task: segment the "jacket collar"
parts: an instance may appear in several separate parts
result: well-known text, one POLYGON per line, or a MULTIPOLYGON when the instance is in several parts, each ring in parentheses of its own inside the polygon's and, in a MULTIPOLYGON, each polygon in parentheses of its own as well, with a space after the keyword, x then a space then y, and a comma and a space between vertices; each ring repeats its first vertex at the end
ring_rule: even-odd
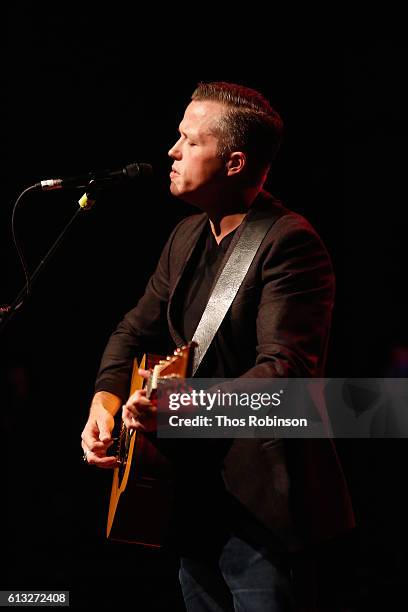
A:
MULTIPOLYGON (((186 269, 187 264, 193 255, 194 250, 202 233, 209 222, 207 214, 203 213, 202 215, 195 215, 196 218, 191 220, 191 225, 189 231, 188 243, 175 281, 172 287, 170 287, 170 292, 167 313, 168 324, 170 334, 176 346, 180 347, 184 345, 185 341, 177 330, 174 323, 176 319, 174 309, 180 302, 176 299, 181 279, 186 269)), ((280 203, 270 194, 265 191, 261 191, 255 199, 246 216, 240 225, 229 246, 225 254, 214 282, 215 284, 238 241, 246 224, 257 218, 264 215, 269 216, 274 209, 275 211, 277 206, 284 210, 280 203)))

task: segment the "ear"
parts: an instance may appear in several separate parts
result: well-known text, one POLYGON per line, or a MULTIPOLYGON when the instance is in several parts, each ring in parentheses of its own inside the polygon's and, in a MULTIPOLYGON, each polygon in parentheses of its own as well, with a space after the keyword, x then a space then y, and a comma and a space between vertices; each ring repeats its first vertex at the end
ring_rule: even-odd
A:
POLYGON ((245 153, 237 151, 231 153, 226 165, 227 172, 227 176, 237 175, 237 174, 241 173, 246 165, 247 161, 245 153))

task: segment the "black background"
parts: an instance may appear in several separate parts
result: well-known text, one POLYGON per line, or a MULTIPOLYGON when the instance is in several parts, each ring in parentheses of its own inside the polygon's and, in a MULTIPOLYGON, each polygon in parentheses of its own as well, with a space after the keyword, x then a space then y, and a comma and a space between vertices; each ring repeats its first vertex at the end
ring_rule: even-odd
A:
MULTIPOLYGON (((9 324, 1 339, 3 456, 6 460, 2 490, 9 513, 2 530, 7 549, 8 574, 1 588, 70 588, 73 605, 95 602, 107 606, 133 595, 147 609, 182 609, 177 584, 177 562, 171 555, 105 543, 103 530, 111 474, 84 468, 78 439, 85 421, 101 353, 112 328, 140 296, 171 228, 192 209, 168 196, 168 152, 189 98, 198 80, 226 80, 261 89, 282 116, 286 125, 285 141, 267 185, 288 206, 306 216, 319 231, 331 254, 337 275, 337 297, 327 375, 341 377, 408 375, 402 359, 408 349, 405 246, 407 222, 405 180, 408 102, 406 88, 407 48, 388 41, 344 46, 342 40, 319 37, 278 37, 275 24, 257 34, 249 24, 222 26, 216 19, 198 32, 196 23, 173 16, 166 37, 153 19, 119 10, 42 10, 29 3, 10 10, 6 71, 5 153, 1 215, 1 302, 10 303, 25 281, 12 245, 10 220, 13 203, 22 189, 42 179, 70 175, 103 168, 118 168, 132 161, 150 162, 156 170, 153 185, 140 183, 103 192, 92 212, 82 213, 36 284, 31 299, 9 324)), ((404 488, 405 440, 338 440, 338 447, 353 495, 359 526, 348 550, 337 557, 337 564, 347 566, 347 578, 340 596, 355 610, 383 598, 398 597, 406 569, 404 488)), ((17 231, 32 270, 75 211, 79 192, 28 193, 17 212, 17 231)))

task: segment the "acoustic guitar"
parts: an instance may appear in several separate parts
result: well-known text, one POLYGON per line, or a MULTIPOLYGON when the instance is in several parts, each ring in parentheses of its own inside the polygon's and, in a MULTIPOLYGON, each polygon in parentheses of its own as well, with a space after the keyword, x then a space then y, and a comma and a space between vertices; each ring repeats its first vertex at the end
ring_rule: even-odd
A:
MULTIPOLYGON (((150 439, 153 435, 127 429, 121 419, 117 450, 118 466, 114 468, 107 522, 107 539, 153 547, 161 547, 166 535, 173 496, 172 485, 172 471, 171 464, 150 439)), ((191 377, 196 343, 192 342, 185 346, 175 350, 174 354, 163 359, 151 357, 145 355, 139 365, 135 359, 130 388, 130 395, 144 386, 145 379, 138 374, 138 368, 148 368, 156 361, 146 385, 146 396, 153 401, 159 383, 171 380, 182 383, 183 379, 191 377)))

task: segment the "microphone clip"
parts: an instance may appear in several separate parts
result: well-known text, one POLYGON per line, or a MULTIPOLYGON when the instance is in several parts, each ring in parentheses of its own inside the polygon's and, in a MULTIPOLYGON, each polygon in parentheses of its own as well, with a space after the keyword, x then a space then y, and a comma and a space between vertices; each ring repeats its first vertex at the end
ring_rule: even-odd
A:
POLYGON ((98 186, 96 180, 92 179, 89 184, 85 192, 78 201, 79 206, 82 210, 87 211, 93 207, 96 202, 96 198, 98 190, 98 186))

